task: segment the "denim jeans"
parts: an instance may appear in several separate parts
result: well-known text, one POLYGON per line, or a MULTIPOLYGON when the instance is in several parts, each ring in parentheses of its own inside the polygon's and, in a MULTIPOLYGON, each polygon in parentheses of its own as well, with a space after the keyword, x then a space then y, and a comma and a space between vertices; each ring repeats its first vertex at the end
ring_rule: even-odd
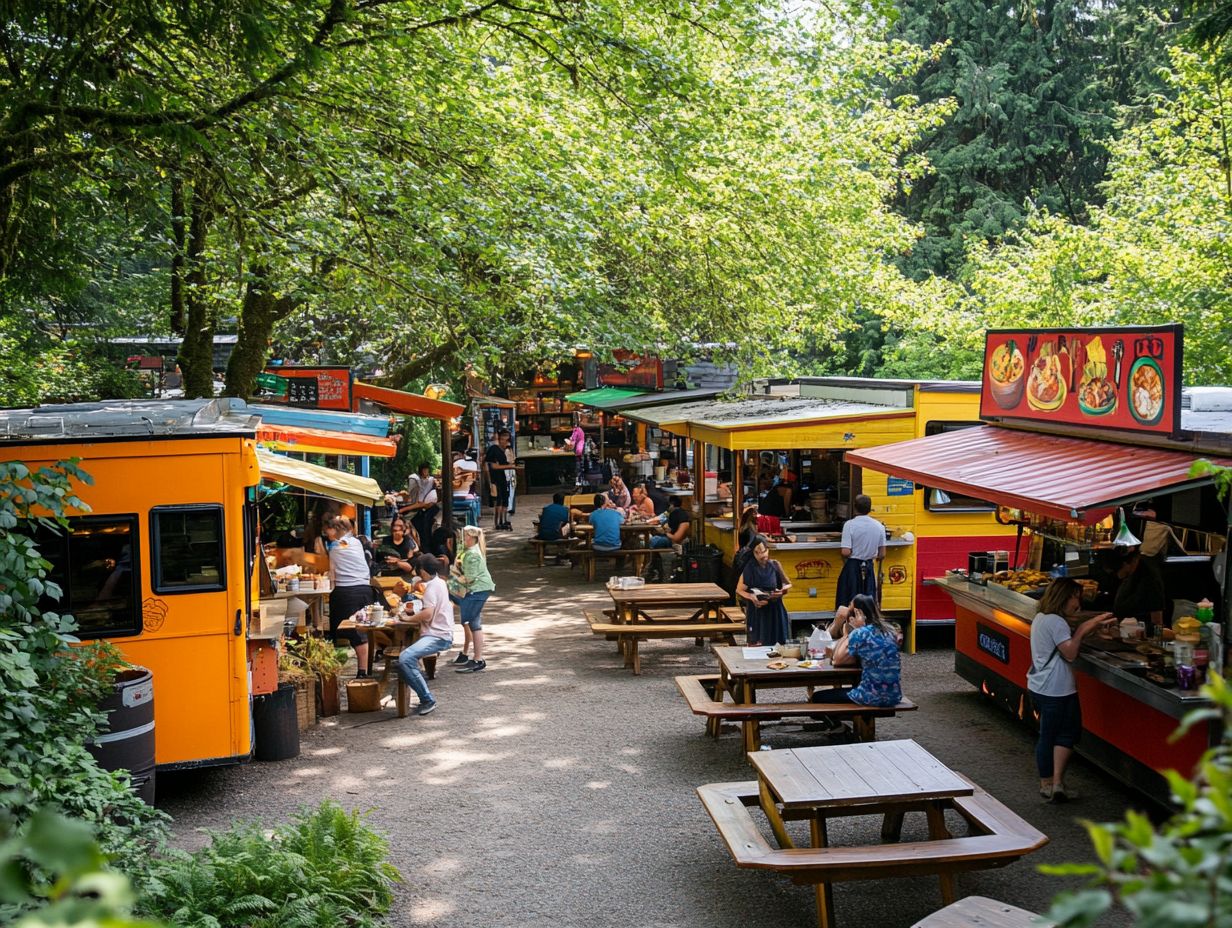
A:
POLYGON ((649 547, 655 549, 661 549, 670 548, 672 544, 671 540, 665 535, 654 534, 649 537, 649 547))
POLYGON ((420 658, 430 656, 448 650, 453 644, 452 640, 431 636, 422 636, 410 646, 402 651, 398 660, 398 671, 400 679, 415 691, 421 702, 434 701, 420 666, 420 658))
POLYGON ((1079 698, 1077 693, 1061 696, 1048 696, 1032 692, 1031 699, 1039 715, 1039 737, 1036 747, 1036 757, 1038 772, 1041 779, 1053 778, 1054 771, 1053 746, 1073 748, 1081 737, 1082 725, 1079 698))
POLYGON ((448 598, 460 607, 460 622, 470 627, 472 631, 482 629, 481 613, 490 596, 492 591, 479 591, 469 593, 464 596, 458 596, 451 593, 448 598))

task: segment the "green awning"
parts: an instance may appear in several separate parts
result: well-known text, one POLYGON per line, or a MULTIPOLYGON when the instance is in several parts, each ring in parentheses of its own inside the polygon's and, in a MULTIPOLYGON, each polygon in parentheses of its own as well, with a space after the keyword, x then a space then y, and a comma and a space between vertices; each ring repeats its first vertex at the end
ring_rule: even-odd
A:
POLYGON ((609 406, 619 404, 643 395, 648 391, 617 387, 604 387, 595 389, 580 391, 569 394, 564 397, 566 401, 604 410, 609 406))

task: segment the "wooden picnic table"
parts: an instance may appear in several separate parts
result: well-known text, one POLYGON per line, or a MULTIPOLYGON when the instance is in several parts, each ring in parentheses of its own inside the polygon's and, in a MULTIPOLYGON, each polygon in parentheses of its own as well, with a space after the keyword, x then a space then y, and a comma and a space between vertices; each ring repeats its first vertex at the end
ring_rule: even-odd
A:
POLYGON ((614 602, 616 623, 654 622, 656 617, 649 613, 671 610, 674 614, 670 617, 673 622, 706 622, 723 616, 722 608, 730 596, 725 589, 712 582, 649 584, 631 589, 607 588, 614 602))
MULTIPOLYGON (((366 671, 371 677, 380 636, 382 632, 391 640, 386 646, 386 665, 382 680, 392 671, 395 675, 397 708, 399 717, 405 717, 407 710, 407 699, 406 688, 391 665, 401 650, 414 642, 420 635, 419 624, 398 620, 388 621, 382 626, 359 624, 349 617, 339 625, 339 629, 355 630, 364 633, 368 642, 368 651, 366 671)), ((437 665, 437 654, 422 658, 425 678, 434 681, 437 665)))
MULTIPOLYGON (((649 546, 649 537, 659 532, 661 527, 658 523, 637 521, 631 522, 626 521, 620 525, 621 548, 644 548, 649 546)), ((581 543, 583 547, 590 547, 593 539, 594 527, 588 523, 576 523, 573 528, 573 534, 581 543)))
POLYGON ((737 647, 715 647, 714 651, 719 661, 720 677, 718 697, 727 691, 738 703, 755 703, 757 688, 830 687, 859 683, 861 670, 858 666, 835 666, 828 660, 816 662, 816 666, 809 668, 798 667, 796 659, 785 659, 789 666, 783 669, 771 669, 768 665, 776 659, 765 656, 749 657, 745 655, 746 650, 766 650, 737 647))
MULTIPOLYGON (((885 813, 887 818, 882 837, 897 840, 904 812, 924 806, 931 841, 942 841, 951 838, 943 817, 946 804, 958 797, 973 796, 974 784, 950 769, 912 739, 803 748, 750 753, 749 758, 757 772, 761 807, 781 848, 795 847, 784 825, 784 817, 809 816, 811 847, 828 848, 827 818, 855 814, 885 813)), ((834 919, 831 883, 818 882, 816 892, 820 926, 828 928, 834 919)), ((940 876, 943 900, 948 904, 954 900, 954 875, 942 869, 940 876)))

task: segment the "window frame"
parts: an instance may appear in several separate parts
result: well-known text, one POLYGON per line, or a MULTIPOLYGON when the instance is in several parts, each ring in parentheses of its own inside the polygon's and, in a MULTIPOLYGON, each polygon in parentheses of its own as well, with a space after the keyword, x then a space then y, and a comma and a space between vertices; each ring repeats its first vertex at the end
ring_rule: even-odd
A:
MULTIPOLYGON (((987 512, 996 513, 998 508, 996 504, 990 502, 980 505, 949 506, 934 508, 930 500, 934 488, 925 484, 918 484, 922 487, 924 496, 923 501, 925 510, 931 514, 939 515, 981 513, 987 512)), ((924 433, 925 437, 952 431, 959 431, 987 424, 980 420, 943 420, 926 420, 924 433)))
POLYGON ((61 586, 63 600, 52 604, 52 610, 60 614, 73 616, 78 625, 73 634, 82 641, 109 638, 126 638, 137 637, 144 633, 143 608, 143 593, 141 581, 140 518, 138 513, 94 513, 87 515, 69 516, 67 529, 60 525, 58 537, 62 539, 66 556, 66 572, 65 583, 60 583, 50 573, 47 578, 61 586), (131 570, 132 577, 130 594, 133 608, 132 624, 128 626, 111 626, 100 629, 85 629, 81 625, 72 601, 71 577, 72 571, 71 534, 75 526, 99 523, 115 523, 119 521, 128 521, 131 528, 129 535, 131 570))
POLYGON ((215 503, 193 503, 152 507, 148 513, 151 553, 150 558, 150 576, 151 590, 158 595, 177 595, 210 592, 223 592, 227 589, 226 526, 225 506, 215 503), (159 515, 165 513, 169 514, 202 511, 216 512, 218 516, 219 532, 218 541, 219 563, 219 578, 216 582, 204 584, 177 584, 170 586, 165 585, 161 573, 161 535, 159 515))

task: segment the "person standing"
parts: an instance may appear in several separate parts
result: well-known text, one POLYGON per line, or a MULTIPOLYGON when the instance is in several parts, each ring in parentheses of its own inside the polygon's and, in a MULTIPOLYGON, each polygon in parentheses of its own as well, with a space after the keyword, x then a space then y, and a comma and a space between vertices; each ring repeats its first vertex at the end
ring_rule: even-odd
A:
POLYGON ((782 599, 791 586, 780 564, 771 559, 768 540, 763 536, 755 536, 751 543, 752 557, 745 565, 737 584, 737 599, 745 601, 747 643, 751 646, 755 645, 785 643, 790 639, 790 622, 782 599))
POLYGON ((1075 796, 1065 785, 1064 773, 1082 730, 1080 706, 1075 677, 1071 665, 1078 655, 1083 639, 1098 628, 1116 623, 1112 613, 1103 613, 1086 620, 1071 631, 1070 619, 1081 608, 1082 588, 1073 578, 1056 578, 1042 596, 1038 614, 1031 621, 1030 639, 1032 662, 1027 678, 1028 689, 1039 718, 1039 736, 1035 750, 1041 797, 1050 802, 1062 803, 1075 796))
MULTIPOLYGON (((507 497, 507 511, 509 515, 516 514, 517 461, 515 448, 511 442, 505 449, 506 462, 510 465, 510 469, 506 471, 506 476, 509 486, 507 497)), ((511 523, 507 521, 507 528, 512 529, 511 523)))
POLYGON ((416 641, 402 651, 398 659, 398 671, 401 681, 412 688, 417 694, 419 702, 415 710, 416 715, 426 715, 435 710, 437 703, 428 686, 420 665, 420 659, 442 652, 452 647, 454 630, 453 607, 445 581, 439 577, 439 560, 432 554, 420 554, 415 561, 416 570, 425 587, 422 598, 423 609, 409 617, 408 622, 420 625, 420 634, 416 641))
POLYGON ((460 606, 460 619, 464 629, 464 642, 461 653, 454 659, 456 673, 476 673, 486 670, 486 662, 483 658, 484 648, 484 635, 482 627, 482 611, 495 587, 486 562, 486 545, 482 529, 476 526, 467 526, 462 530, 463 550, 458 560, 458 571, 451 579, 451 599, 460 606), (468 651, 473 654, 473 658, 467 659, 468 651))
POLYGON ((508 505, 509 489, 508 472, 514 466, 509 464, 505 449, 510 445, 511 431, 502 428, 498 431, 495 443, 489 446, 485 454, 485 464, 487 468, 490 488, 493 499, 493 527, 495 531, 511 530, 512 526, 508 521, 508 505))
POLYGON ((438 490, 436 480, 431 474, 431 465, 425 462, 419 465, 417 479, 415 483, 415 495, 407 506, 402 507, 399 512, 411 519, 421 546, 431 537, 432 527, 440 511, 438 490))
POLYGON ((843 526, 841 538, 841 552, 844 563, 837 582, 836 607, 849 604, 856 595, 865 594, 877 599, 877 562, 884 559, 886 551, 885 526, 870 515, 872 504, 870 496, 860 494, 854 500, 855 517, 848 520, 843 526))
POLYGON ((335 640, 345 640, 354 648, 357 664, 357 678, 367 677, 368 644, 366 637, 357 630, 339 630, 339 624, 375 601, 370 568, 360 540, 354 535, 351 521, 346 516, 336 515, 326 520, 324 532, 328 542, 329 572, 332 587, 329 596, 329 624, 331 637, 335 640))
POLYGON ((566 441, 566 448, 572 451, 575 456, 575 485, 579 488, 584 485, 584 459, 586 439, 585 434, 580 424, 580 420, 575 413, 573 428, 569 437, 566 441))

